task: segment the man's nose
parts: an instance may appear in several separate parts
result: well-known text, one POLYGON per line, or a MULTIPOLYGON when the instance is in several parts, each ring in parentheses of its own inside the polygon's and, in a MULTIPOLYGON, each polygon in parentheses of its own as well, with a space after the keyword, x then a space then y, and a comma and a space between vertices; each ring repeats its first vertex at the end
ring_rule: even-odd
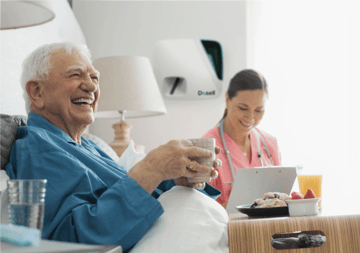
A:
POLYGON ((84 90, 88 92, 92 92, 93 93, 97 91, 98 87, 99 86, 95 83, 94 83, 93 79, 89 76, 87 76, 85 80, 82 83, 80 87, 83 91, 84 90))

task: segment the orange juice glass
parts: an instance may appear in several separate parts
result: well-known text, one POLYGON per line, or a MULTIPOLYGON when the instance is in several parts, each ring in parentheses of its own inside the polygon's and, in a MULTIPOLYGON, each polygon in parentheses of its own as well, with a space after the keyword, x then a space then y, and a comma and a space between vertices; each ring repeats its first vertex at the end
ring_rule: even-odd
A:
MULTIPOLYGON (((321 191, 322 179, 322 175, 298 175, 298 181, 301 195, 305 195, 308 189, 312 189, 316 197, 317 198, 321 198, 321 191)), ((321 199, 319 202, 319 207, 321 207, 321 199)))

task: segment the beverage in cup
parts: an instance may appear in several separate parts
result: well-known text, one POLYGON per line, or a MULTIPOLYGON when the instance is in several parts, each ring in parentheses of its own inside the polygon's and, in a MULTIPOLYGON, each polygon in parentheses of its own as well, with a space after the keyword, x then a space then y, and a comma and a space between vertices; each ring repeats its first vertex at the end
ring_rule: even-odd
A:
MULTIPOLYGON (((208 165, 208 166, 212 167, 216 156, 215 155, 215 139, 213 138, 209 138, 205 139, 201 138, 202 139, 190 139, 188 140, 192 142, 193 146, 198 147, 212 151, 213 155, 212 157, 204 158, 191 158, 191 160, 195 161, 200 164, 208 165)), ((208 182, 211 180, 210 176, 211 172, 207 172, 209 173, 198 173, 196 176, 188 178, 189 183, 193 183, 208 182)))
MULTIPOLYGON (((300 193, 303 195, 305 195, 308 189, 312 189, 316 197, 317 198, 321 198, 321 193, 322 179, 322 175, 298 175, 298 180, 300 193)), ((319 208, 321 208, 321 199, 319 202, 319 208)))
POLYGON ((11 224, 16 225, 39 229, 42 232, 43 222, 45 200, 46 186, 47 179, 25 179, 23 180, 8 180, 7 182, 9 198, 9 216, 11 224))

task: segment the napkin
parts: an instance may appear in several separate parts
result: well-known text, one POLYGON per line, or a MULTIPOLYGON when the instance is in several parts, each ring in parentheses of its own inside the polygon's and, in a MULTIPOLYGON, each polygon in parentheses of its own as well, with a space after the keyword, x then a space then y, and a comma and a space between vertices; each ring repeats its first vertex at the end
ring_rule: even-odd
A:
POLYGON ((31 228, 9 224, 0 224, 0 237, 1 241, 23 246, 32 246, 30 245, 36 246, 40 244, 41 236, 41 232, 39 229, 31 228))

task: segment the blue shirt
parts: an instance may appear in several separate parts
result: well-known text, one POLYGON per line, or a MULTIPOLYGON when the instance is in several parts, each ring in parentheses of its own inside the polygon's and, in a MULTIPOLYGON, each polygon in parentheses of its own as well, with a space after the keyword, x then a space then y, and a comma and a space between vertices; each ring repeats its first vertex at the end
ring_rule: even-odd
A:
MULTIPOLYGON (((46 239, 93 244, 121 245, 125 251, 134 245, 164 211, 156 198, 175 185, 172 179, 161 183, 151 196, 135 181, 126 175, 126 170, 114 161, 93 142, 82 138, 81 145, 74 141, 70 136, 38 114, 30 113, 28 119, 27 126, 18 128, 17 139, 13 145, 10 156, 10 161, 5 167, 7 173, 11 179, 47 179, 47 188, 45 200, 45 207, 42 237, 46 239)), ((203 192, 213 198, 219 197, 220 192, 207 184, 203 192)))

